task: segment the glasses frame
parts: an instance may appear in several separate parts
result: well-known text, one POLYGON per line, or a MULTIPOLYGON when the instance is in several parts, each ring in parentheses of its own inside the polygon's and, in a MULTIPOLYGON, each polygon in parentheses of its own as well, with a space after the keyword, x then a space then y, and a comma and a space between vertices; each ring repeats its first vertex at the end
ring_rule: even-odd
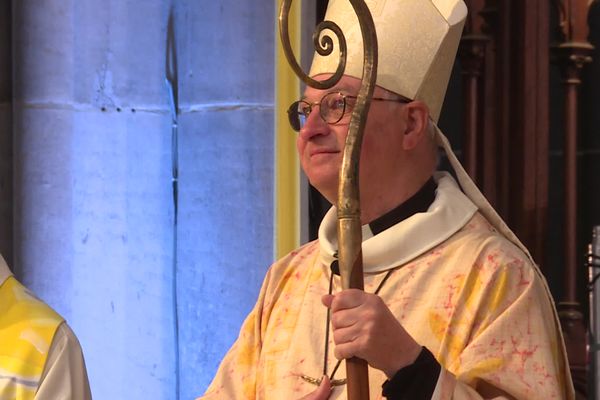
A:
MULTIPOLYGON (((321 97, 320 101, 316 102, 309 102, 303 99, 298 100, 292 103, 287 109, 288 121, 294 131, 298 132, 305 126, 300 121, 300 116, 304 115, 306 121, 312 112, 315 106, 319 106, 319 115, 324 122, 330 125, 338 124, 343 119, 346 114, 347 104, 348 104, 346 99, 356 99, 359 97, 352 95, 348 95, 341 92, 328 92, 321 97), (328 121, 323 114, 323 109, 320 105, 326 97, 335 94, 340 95, 343 101, 343 108, 340 117, 334 121, 328 121), (308 113, 302 115, 299 111, 300 104, 305 104, 308 108, 308 113)), ((399 95, 399 98, 392 99, 377 97, 373 97, 371 101, 386 101, 406 104, 414 101, 399 95)))

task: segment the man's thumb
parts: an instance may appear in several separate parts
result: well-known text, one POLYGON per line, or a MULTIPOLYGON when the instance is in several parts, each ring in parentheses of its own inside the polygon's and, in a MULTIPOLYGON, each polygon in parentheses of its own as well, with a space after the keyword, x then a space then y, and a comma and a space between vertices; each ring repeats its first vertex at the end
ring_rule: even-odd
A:
POLYGON ((324 400, 328 399, 330 394, 332 390, 331 383, 329 378, 326 374, 325 376, 323 376, 322 380, 318 388, 315 392, 315 400, 324 400))

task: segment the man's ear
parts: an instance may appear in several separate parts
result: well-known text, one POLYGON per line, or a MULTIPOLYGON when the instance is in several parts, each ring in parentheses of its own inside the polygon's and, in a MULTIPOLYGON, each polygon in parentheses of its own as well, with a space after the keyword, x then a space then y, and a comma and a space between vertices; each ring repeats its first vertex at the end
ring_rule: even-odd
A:
POLYGON ((405 105, 405 118, 406 123, 403 141, 403 150, 412 150, 421 142, 427 133, 427 129, 429 116, 429 111, 427 105, 421 101, 414 101, 405 105))

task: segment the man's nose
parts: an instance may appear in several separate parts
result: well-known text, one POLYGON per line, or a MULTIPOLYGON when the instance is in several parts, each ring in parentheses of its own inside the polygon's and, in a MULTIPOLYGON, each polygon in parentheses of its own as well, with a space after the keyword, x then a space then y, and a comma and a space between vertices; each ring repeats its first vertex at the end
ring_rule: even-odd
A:
POLYGON ((322 118, 319 113, 320 111, 317 106, 314 106, 312 111, 306 119, 304 126, 300 130, 299 134, 304 140, 308 140, 317 135, 323 135, 329 133, 329 126, 322 118))

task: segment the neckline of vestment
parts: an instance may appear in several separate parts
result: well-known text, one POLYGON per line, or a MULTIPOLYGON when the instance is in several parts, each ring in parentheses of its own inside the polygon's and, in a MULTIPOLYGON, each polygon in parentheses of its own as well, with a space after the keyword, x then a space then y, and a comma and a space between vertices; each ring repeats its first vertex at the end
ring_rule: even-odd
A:
POLYGON ((393 209, 369 223, 368 227, 374 236, 381 233, 402 221, 417 213, 426 212, 433 202, 435 198, 436 190, 437 186, 432 176, 417 192, 408 199, 393 209))
MULTIPOLYGON (((463 193, 449 173, 445 172, 436 172, 433 176, 437 188, 434 200, 425 212, 418 212, 374 236, 368 225, 364 225, 362 230, 363 236, 362 248, 363 258, 363 269, 365 274, 377 273, 388 270, 407 263, 446 240, 463 227, 470 220, 478 208, 463 193)), ((337 248, 337 209, 333 206, 324 217, 319 230, 320 261, 329 266, 334 261, 337 248)))

